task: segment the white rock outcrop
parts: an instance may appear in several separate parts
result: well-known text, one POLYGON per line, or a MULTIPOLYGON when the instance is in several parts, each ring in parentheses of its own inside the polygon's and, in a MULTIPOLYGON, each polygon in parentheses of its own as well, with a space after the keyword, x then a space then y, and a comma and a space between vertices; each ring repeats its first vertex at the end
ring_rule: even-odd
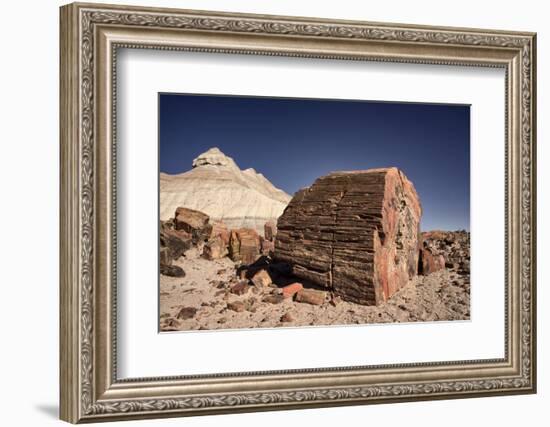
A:
POLYGON ((212 148, 197 157, 193 162, 193 169, 185 173, 174 175, 160 173, 160 220, 166 220, 172 217, 177 207, 184 207, 201 211, 205 213, 215 220, 221 220, 230 228, 237 228, 242 227, 253 228, 263 235, 265 221, 276 220, 283 212, 292 197, 276 187, 262 175, 251 168, 241 171, 232 158, 225 155, 217 148, 212 148))

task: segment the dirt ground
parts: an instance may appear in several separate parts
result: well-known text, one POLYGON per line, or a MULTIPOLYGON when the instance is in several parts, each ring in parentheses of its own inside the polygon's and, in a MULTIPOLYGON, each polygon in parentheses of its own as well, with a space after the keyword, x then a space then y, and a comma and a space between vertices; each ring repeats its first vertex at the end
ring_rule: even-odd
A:
POLYGON ((426 321, 468 320, 470 316, 470 288, 469 277, 449 270, 442 270, 426 276, 419 276, 399 291, 387 302, 378 306, 365 306, 335 299, 318 306, 286 299, 273 298, 274 302, 263 301, 267 296, 280 294, 280 289, 275 285, 260 288, 250 285, 244 295, 237 295, 231 292, 231 287, 239 281, 235 272, 235 265, 228 257, 212 261, 201 258, 197 250, 193 249, 174 263, 184 269, 186 276, 182 278, 160 276, 160 331, 172 331, 288 327, 426 321))

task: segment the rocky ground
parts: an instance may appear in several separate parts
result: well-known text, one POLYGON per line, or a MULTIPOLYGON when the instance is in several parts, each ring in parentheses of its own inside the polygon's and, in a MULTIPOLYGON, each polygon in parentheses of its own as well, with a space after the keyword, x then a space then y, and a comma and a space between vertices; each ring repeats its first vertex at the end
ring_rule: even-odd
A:
MULTIPOLYGON (((411 235, 411 243, 403 242, 403 231, 390 239, 386 234, 384 250, 372 246, 342 249, 347 255, 347 261, 339 258, 340 281, 336 283, 319 281, 319 270, 309 270, 303 266, 322 265, 318 261, 327 258, 325 253, 311 254, 300 266, 298 250, 296 256, 281 257, 277 225, 272 220, 265 223, 261 235, 252 228, 230 229, 224 222, 213 220, 205 213, 184 207, 177 207, 173 218, 160 223, 159 265, 160 269, 160 331, 231 329, 286 326, 293 327, 377 323, 452 320, 467 320, 470 316, 470 288, 469 233, 465 231, 435 231, 411 235), (382 268, 390 261, 393 266, 400 266, 391 276, 394 280, 400 271, 400 284, 387 283, 390 293, 385 289, 375 298, 369 298, 367 283, 372 283, 380 287, 388 275, 372 276, 378 270, 372 266, 372 254, 363 259, 359 256, 376 250, 380 252, 378 258, 383 260, 382 268), (406 244, 411 247, 406 252, 398 250, 406 244), (351 284, 346 282, 351 274, 356 274, 351 284), (354 298, 360 293, 365 293, 365 298, 354 298), (348 291, 342 285, 353 285, 348 291)), ((314 226, 305 226, 294 232, 298 235, 314 226)), ((312 246, 312 239, 306 239, 304 245, 312 246)))
MULTIPOLYGON (((161 274, 160 285, 160 331, 169 331, 289 327, 425 321, 468 320, 470 316, 470 287, 469 272, 459 264, 424 275, 418 275, 386 302, 378 306, 367 306, 344 301, 327 293, 317 291, 314 295, 325 295, 321 300, 310 299, 306 302, 298 302, 295 294, 285 297, 283 289, 297 280, 282 273, 270 284, 250 279, 250 271, 239 270, 238 264, 227 257, 211 260, 203 258, 198 247, 192 247, 181 257, 173 261, 172 265, 179 267, 185 272, 185 277, 171 277, 161 274)), ((314 289, 314 285, 302 282, 304 287, 314 289)), ((265 257, 259 263, 269 264, 270 260, 265 257)))

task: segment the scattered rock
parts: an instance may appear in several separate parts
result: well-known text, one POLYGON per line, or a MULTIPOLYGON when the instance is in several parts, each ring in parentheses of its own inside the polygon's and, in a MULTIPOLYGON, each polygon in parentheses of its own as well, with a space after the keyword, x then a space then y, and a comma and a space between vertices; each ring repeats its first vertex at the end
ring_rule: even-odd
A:
POLYGON ((281 318, 280 321, 285 323, 289 322, 293 322, 294 320, 294 319, 290 312, 286 312, 281 318))
POLYGON ((246 280, 243 280, 231 287, 231 292, 234 294, 238 295, 242 295, 246 294, 249 290, 249 286, 246 280))
POLYGON ((257 287, 261 288, 263 287, 267 287, 272 284, 272 280, 269 274, 266 270, 262 269, 255 273, 251 279, 252 283, 257 287))
POLYGON ((189 319, 193 318, 196 314, 197 313, 197 309, 193 307, 185 307, 181 308, 176 316, 177 319, 183 319, 181 320, 189 319))
POLYGON ((365 305, 376 305, 384 302, 416 275, 418 262, 419 227, 421 214, 419 198, 413 185, 398 168, 381 168, 351 172, 336 172, 317 179, 311 187, 298 191, 278 220, 274 257, 292 265, 293 274, 331 290, 345 300, 365 305))
POLYGON ((160 274, 167 276, 174 277, 185 277, 185 272, 181 267, 174 265, 169 265, 161 264, 160 267, 160 274))
POLYGON ((282 295, 286 298, 291 298, 298 292, 303 289, 303 285, 300 283, 297 282, 290 284, 282 288, 282 295))
POLYGON ((318 290, 310 289, 302 289, 296 293, 296 301, 310 304, 315 305, 322 305, 326 300, 327 296, 327 292, 318 290))
POLYGON ((462 275, 469 275, 470 251, 470 233, 464 230, 449 231, 434 230, 422 233, 422 248, 430 251, 433 256, 441 255, 445 260, 445 267, 462 275))
POLYGON ((282 303, 285 299, 282 295, 267 295, 261 300, 264 302, 270 303, 273 304, 278 304, 282 303))
POLYGON ((240 301, 232 301, 227 304, 227 308, 236 312, 242 312, 244 311, 246 307, 244 302, 240 301))

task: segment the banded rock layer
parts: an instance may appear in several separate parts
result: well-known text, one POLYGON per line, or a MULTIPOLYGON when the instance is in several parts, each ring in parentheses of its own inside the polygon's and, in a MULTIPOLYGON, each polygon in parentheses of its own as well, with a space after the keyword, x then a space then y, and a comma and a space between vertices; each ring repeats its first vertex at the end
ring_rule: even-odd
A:
POLYGON ((168 220, 179 206, 203 212, 213 220, 222 221, 230 228, 253 228, 262 236, 264 232, 264 224, 268 221, 276 221, 287 205, 291 198, 288 194, 277 188, 261 174, 252 169, 240 170, 232 158, 225 155, 217 148, 212 148, 197 157, 193 162, 193 169, 182 174, 172 175, 160 173, 160 220, 168 220))
POLYGON ((331 290, 345 300, 366 305, 374 305, 385 301, 417 274, 419 246, 419 229, 421 210, 419 199, 412 183, 396 167, 358 171, 332 173, 316 180, 312 186, 297 192, 278 221, 274 257, 291 264, 293 274, 331 290))

